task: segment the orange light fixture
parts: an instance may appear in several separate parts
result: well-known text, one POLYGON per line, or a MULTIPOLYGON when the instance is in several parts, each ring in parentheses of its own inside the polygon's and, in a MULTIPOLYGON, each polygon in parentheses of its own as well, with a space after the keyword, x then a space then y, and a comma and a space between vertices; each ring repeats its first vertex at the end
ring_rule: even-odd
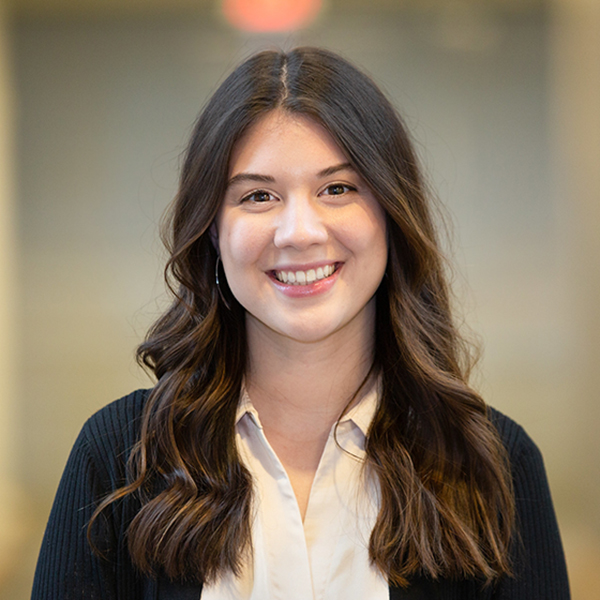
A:
POLYGON ((322 0, 223 0, 223 12, 228 21, 237 28, 246 31, 259 33, 292 31, 308 25, 318 14, 322 5, 322 0))

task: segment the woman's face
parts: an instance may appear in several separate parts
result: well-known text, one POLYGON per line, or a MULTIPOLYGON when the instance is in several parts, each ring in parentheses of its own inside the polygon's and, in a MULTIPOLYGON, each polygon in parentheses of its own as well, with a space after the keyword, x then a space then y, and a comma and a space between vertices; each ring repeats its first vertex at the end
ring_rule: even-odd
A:
POLYGON ((356 171, 349 164, 347 158, 325 129, 309 118, 275 110, 267 114, 250 128, 234 148, 231 159, 228 187, 216 221, 219 251, 228 283, 235 297, 246 310, 248 328, 259 327, 268 332, 303 342, 317 342, 351 326, 374 328, 374 295, 384 274, 387 260, 386 221, 384 212, 356 171))

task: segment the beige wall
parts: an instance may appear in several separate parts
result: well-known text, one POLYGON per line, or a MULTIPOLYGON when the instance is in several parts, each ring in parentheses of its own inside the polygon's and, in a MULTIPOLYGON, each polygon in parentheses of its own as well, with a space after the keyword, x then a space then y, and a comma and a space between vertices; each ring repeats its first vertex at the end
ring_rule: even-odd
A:
POLYGON ((17 379, 15 371, 17 360, 16 351, 18 333, 15 326, 16 304, 15 274, 17 257, 15 229, 14 182, 14 105, 11 56, 4 6, 0 3, 0 383, 0 471, 0 587, 18 565, 18 558, 28 533, 27 525, 28 517, 22 506, 27 500, 22 491, 15 466, 19 439, 15 425, 17 420, 17 379))
POLYGON ((562 227, 559 240, 566 292, 564 301, 569 313, 568 327, 572 341, 568 359, 565 363, 567 387, 563 396, 565 425, 569 434, 565 440, 570 450, 563 465, 565 490, 558 491, 565 497, 564 537, 572 580, 574 598, 600 598, 600 469, 597 464, 600 453, 600 437, 597 432, 600 420, 600 126, 600 3, 593 0, 557 0, 553 3, 551 38, 551 66, 553 165, 555 170, 557 218, 562 227), (570 492, 565 488, 570 481, 570 492))
MULTIPOLYGON (((557 1, 551 7, 469 11, 469 3, 442 3, 444 10, 421 13, 365 4, 343 14, 332 2, 320 21, 303 34, 268 40, 245 36, 228 29, 211 8, 184 17, 143 18, 16 19, 12 24, 12 68, 16 85, 16 159, 0 149, 0 170, 15 162, 17 211, 3 243, 13 238, 18 254, 10 260, 19 289, 13 305, 19 327, 9 360, 17 363, 15 393, 0 397, 3 424, 14 433, 12 448, 0 451, 0 463, 12 468, 27 494, 34 531, 19 558, 22 567, 0 589, 0 598, 26 599, 43 524, 70 447, 84 420, 97 408, 149 381, 136 370, 131 353, 163 302, 160 275, 161 253, 156 234, 157 222, 174 189, 179 156, 195 114, 225 72, 243 56, 266 43, 313 43, 334 48, 365 67, 387 90, 407 116, 439 195, 456 217, 456 257, 462 276, 456 284, 467 321, 484 342, 485 352, 478 380, 487 400, 523 424, 543 451, 568 552, 576 599, 597 598, 600 585, 592 585, 600 546, 600 477, 595 461, 598 456, 598 361, 600 357, 600 229, 598 168, 598 89, 600 28, 595 1, 557 1)), ((7 79, 0 68, 0 122, 10 123, 1 102, 7 79)), ((0 294, 15 288, 0 280, 0 294)))

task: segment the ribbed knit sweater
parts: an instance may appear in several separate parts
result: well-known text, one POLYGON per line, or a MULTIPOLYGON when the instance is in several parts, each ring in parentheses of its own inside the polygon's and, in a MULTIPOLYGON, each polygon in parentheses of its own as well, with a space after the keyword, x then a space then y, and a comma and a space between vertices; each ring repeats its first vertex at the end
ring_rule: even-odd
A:
MULTIPOLYGON (((126 528, 141 507, 135 494, 114 503, 103 513, 101 543, 102 558, 91 551, 86 537, 87 525, 99 500, 125 483, 127 458, 139 437, 142 410, 149 391, 139 390, 103 408, 86 422, 72 450, 59 486, 42 544, 33 587, 32 600, 200 600, 202 585, 171 582, 161 577, 154 579, 141 575, 132 564, 127 551, 126 528)), ((541 454, 521 427, 497 411, 491 409, 491 417, 508 452, 514 484, 518 528, 512 553, 515 576, 502 578, 494 584, 486 587, 474 580, 453 581, 416 578, 407 590, 390 586, 390 600, 566 600, 570 597, 564 557, 541 454)))

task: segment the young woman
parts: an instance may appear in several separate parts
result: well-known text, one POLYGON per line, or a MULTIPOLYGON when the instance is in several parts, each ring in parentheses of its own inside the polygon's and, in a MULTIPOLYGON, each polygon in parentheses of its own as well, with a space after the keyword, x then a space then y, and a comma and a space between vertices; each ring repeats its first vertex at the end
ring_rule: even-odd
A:
POLYGON ((428 197, 406 129, 394 109, 370 79, 340 57, 321 49, 299 48, 289 53, 268 51, 257 54, 238 67, 218 89, 197 121, 183 167, 179 191, 170 213, 167 242, 171 255, 166 271, 175 302, 151 329, 137 355, 158 379, 152 391, 138 391, 104 408, 86 423, 67 463, 43 542, 33 592, 34 599, 226 599, 569 598, 565 564, 540 452, 517 424, 486 405, 468 384, 469 356, 453 324, 445 275, 428 197))

